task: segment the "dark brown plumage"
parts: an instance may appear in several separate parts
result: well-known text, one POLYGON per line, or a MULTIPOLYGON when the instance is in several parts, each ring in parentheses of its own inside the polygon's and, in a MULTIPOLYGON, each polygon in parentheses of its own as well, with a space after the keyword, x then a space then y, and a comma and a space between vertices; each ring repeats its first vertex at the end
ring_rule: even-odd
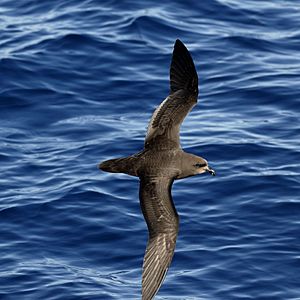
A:
POLYGON ((207 172, 215 176, 215 172, 209 167, 205 159, 185 152, 181 149, 179 133, 181 124, 185 117, 197 102, 198 92, 198 78, 193 61, 187 49, 181 41, 176 40, 174 48, 170 70, 170 94, 157 108, 153 114, 148 127, 143 151, 128 157, 108 160, 101 163, 98 168, 107 172, 122 173, 140 177, 140 204, 149 232, 149 237, 144 259, 142 281, 142 300, 149 300, 154 297, 162 283, 169 267, 174 253, 179 223, 179 218, 171 196, 171 188, 174 180, 183 178, 207 172))

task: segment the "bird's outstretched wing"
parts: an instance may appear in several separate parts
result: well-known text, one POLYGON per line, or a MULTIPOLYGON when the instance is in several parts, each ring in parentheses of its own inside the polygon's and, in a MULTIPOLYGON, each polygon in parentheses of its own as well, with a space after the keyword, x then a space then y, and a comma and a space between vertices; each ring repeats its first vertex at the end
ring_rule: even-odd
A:
POLYGON ((180 40, 176 40, 174 48, 170 70, 170 95, 158 106, 153 114, 149 124, 145 141, 145 148, 150 148, 154 147, 160 149, 169 149, 180 148, 180 144, 179 133, 181 124, 188 113, 197 102, 198 92, 198 76, 191 56, 188 50, 180 40))
POLYGON ((179 223, 179 218, 173 203, 171 195, 171 190, 173 179, 165 177, 140 177, 140 202, 142 211, 148 227, 149 234, 149 238, 144 258, 142 281, 142 300, 150 300, 154 297, 161 285, 164 279, 171 262, 174 253, 179 223))

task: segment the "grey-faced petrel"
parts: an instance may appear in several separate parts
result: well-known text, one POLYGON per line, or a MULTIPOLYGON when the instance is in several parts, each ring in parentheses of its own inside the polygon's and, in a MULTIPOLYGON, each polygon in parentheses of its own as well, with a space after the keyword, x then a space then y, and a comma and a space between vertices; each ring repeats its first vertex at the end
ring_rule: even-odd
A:
POLYGON ((102 162, 99 166, 100 170, 116 173, 123 173, 139 177, 140 181, 140 189, 139 194, 141 209, 148 227, 149 237, 143 264, 142 287, 142 300, 149 300, 153 298, 161 286, 171 262, 174 253, 179 223, 179 218, 172 199, 171 192, 172 185, 175 180, 207 172, 215 176, 214 170, 209 167, 207 161, 201 157, 184 152, 180 145, 180 126, 186 116, 197 102, 198 92, 198 78, 192 58, 186 47, 180 40, 176 40, 174 47, 170 70, 170 94, 155 110, 149 123, 143 151, 128 157, 113 159, 102 162))

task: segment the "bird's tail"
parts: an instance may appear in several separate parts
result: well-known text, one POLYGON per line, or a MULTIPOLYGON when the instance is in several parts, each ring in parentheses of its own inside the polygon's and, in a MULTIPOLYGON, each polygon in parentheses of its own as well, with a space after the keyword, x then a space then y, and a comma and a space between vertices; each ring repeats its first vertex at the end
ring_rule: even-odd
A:
POLYGON ((123 173, 134 176, 138 176, 137 173, 136 158, 132 156, 129 156, 129 157, 113 159, 101 162, 98 166, 98 168, 104 171, 114 173, 123 173))

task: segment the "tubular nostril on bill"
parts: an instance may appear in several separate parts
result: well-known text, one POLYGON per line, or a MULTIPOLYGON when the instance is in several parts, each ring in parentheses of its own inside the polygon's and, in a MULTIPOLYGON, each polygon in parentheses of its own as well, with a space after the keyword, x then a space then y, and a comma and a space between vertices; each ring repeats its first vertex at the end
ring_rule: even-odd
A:
POLYGON ((208 166, 207 172, 213 176, 216 176, 216 172, 212 169, 209 167, 208 166))

